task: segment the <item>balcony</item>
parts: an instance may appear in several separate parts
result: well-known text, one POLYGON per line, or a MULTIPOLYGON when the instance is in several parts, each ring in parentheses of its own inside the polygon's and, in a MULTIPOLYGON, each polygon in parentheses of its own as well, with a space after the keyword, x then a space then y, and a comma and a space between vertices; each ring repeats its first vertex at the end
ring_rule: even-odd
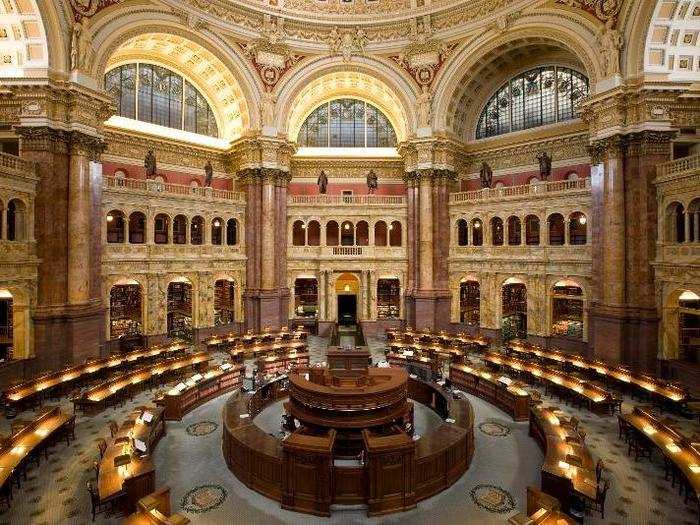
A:
POLYGON ((155 261, 188 259, 189 260, 218 260, 245 259, 245 248, 240 244, 234 246, 218 245, 165 244, 144 244, 108 243, 103 246, 103 260, 129 261, 140 260, 155 261))
POLYGON ((664 179, 672 179, 684 175, 700 171, 700 155, 693 155, 657 165, 657 181, 664 179))
POLYGON ((22 158, 4 153, 0 153, 0 176, 6 176, 20 178, 27 178, 33 181, 37 180, 35 165, 33 162, 22 159, 22 158))
POLYGON ((349 206, 379 206, 384 208, 389 207, 399 207, 406 206, 406 200, 404 196, 384 195, 336 195, 319 194, 315 195, 292 195, 288 197, 288 206, 304 206, 308 207, 329 206, 338 207, 349 206))
POLYGON ((407 258, 407 251, 405 247, 360 246, 288 246, 287 251, 288 260, 307 259, 344 260, 350 259, 354 260, 361 259, 375 260, 380 259, 403 260, 407 258))
POLYGON ((140 194, 146 196, 172 196, 177 198, 181 198, 214 201, 224 201, 228 203, 242 204, 246 203, 245 193, 226 190, 221 190, 208 187, 193 187, 184 185, 165 183, 149 179, 140 179, 109 177, 103 177, 103 186, 105 190, 131 194, 140 194))
POLYGON ((450 246, 450 260, 455 261, 463 261, 482 262, 486 260, 492 261, 501 259, 521 263, 529 262, 536 263, 578 263, 591 264, 591 245, 569 245, 555 246, 543 245, 533 246, 525 245, 515 246, 505 245, 503 246, 450 246))
POLYGON ((450 205, 465 204, 499 201, 498 202, 534 199, 546 197, 568 196, 578 194, 590 194, 590 178, 583 179, 542 182, 518 186, 507 186, 499 188, 486 188, 479 190, 454 193, 450 194, 450 205))

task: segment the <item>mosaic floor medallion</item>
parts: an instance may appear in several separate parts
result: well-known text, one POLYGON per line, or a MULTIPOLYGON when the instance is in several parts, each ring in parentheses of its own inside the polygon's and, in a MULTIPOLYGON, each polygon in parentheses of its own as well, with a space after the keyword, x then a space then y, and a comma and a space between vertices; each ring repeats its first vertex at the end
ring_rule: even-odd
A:
POLYGON ((218 424, 214 422, 208 421, 204 421, 200 422, 194 423, 186 427, 186 431, 189 435, 198 437, 207 435, 213 432, 218 428, 218 424))
POLYGON ((218 508, 225 500, 227 496, 227 491, 220 485, 203 485, 193 488, 182 497, 181 504, 182 510, 189 513, 203 513, 218 508))
POLYGON ((487 421, 479 424, 478 427, 481 432, 490 436, 495 437, 501 437, 509 435, 511 431, 509 427, 500 423, 492 421, 487 421))
POLYGON ((480 484, 471 489, 470 494, 472 501, 479 507, 490 512, 497 513, 506 513, 512 511, 515 507, 515 503, 514 499, 510 493, 498 486, 486 484, 480 484))

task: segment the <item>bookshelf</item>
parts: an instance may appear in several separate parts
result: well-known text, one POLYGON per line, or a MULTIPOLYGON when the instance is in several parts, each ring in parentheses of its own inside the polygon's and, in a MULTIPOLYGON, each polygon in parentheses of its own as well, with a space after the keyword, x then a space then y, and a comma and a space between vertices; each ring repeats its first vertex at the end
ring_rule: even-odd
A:
POLYGON ((125 335, 133 335, 142 333, 142 326, 141 322, 142 314, 142 301, 140 284, 129 284, 127 285, 115 285, 112 289, 110 295, 110 339, 116 339, 125 335))
POLYGON ((378 279, 377 284, 377 317, 380 319, 395 319, 399 318, 400 312, 400 285, 398 279, 378 279))

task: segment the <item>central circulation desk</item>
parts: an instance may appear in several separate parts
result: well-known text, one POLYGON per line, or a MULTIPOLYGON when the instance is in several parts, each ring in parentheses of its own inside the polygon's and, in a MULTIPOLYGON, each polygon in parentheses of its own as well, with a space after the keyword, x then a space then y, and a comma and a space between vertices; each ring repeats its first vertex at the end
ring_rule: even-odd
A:
POLYGON ((165 425, 163 417, 163 408, 149 407, 143 410, 137 410, 131 413, 128 419, 120 427, 117 433, 111 441, 100 461, 100 465, 97 484, 97 491, 101 504, 120 498, 125 497, 128 511, 133 511, 139 499, 155 491, 155 467, 150 455, 159 440, 165 433, 165 425), (139 457, 134 449, 134 444, 138 441, 145 443, 149 456, 139 457))
POLYGON ((538 380, 543 380, 558 388, 562 388, 579 397, 588 405, 589 410, 599 413, 603 413, 608 411, 613 401, 612 396, 608 391, 589 382, 578 378, 565 372, 514 357, 495 353, 487 353, 483 358, 485 363, 499 367, 504 367, 519 373, 526 373, 538 380))
POLYGON ((245 366, 236 364, 226 363, 203 373, 196 373, 184 381, 175 385, 162 395, 154 399, 157 404, 165 407, 165 419, 180 421, 188 412, 206 402, 227 392, 241 388, 245 366))
POLYGON ((572 499, 576 497, 583 497, 592 500, 596 498, 597 485, 594 462, 589 450, 574 429, 568 425, 562 414, 554 407, 546 408, 538 405, 531 407, 530 428, 530 436, 534 438, 545 453, 544 462, 541 471, 541 482, 542 490, 558 499, 564 512, 569 512, 572 499))
POLYGON ((524 388, 523 384, 501 374, 495 374, 483 369, 479 369, 466 365, 451 364, 449 374, 449 380, 452 385, 483 399, 499 408, 510 415, 516 421, 527 421, 529 417, 530 396, 524 388))

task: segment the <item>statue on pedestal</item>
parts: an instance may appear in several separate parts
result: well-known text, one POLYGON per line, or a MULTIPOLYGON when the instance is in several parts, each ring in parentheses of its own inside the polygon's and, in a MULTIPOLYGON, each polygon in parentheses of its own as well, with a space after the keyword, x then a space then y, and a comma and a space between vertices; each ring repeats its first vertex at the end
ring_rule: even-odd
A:
POLYGON ((327 190, 328 181, 328 177, 326 176, 325 171, 322 170, 320 173, 319 178, 318 176, 317 184, 319 188, 319 193, 322 194, 326 194, 327 190))
POLYGON ((147 179, 154 179, 157 174, 157 163, 155 155, 153 150, 149 150, 146 155, 144 162, 144 165, 147 179))
POLYGON ((205 186, 207 187, 211 187, 213 179, 213 167, 211 161, 209 160, 205 166, 204 168, 205 174, 205 186))
POLYGON ((539 161, 540 179, 543 181, 548 181, 551 174, 552 162, 552 158, 548 153, 543 151, 537 157, 538 163, 539 161))
POLYGON ((491 168, 488 163, 482 161, 482 165, 480 171, 480 176, 482 188, 491 188, 492 183, 493 173, 491 168))
POLYGON ((378 187, 378 178, 374 171, 370 170, 367 175, 367 185, 369 194, 374 194, 378 187))

